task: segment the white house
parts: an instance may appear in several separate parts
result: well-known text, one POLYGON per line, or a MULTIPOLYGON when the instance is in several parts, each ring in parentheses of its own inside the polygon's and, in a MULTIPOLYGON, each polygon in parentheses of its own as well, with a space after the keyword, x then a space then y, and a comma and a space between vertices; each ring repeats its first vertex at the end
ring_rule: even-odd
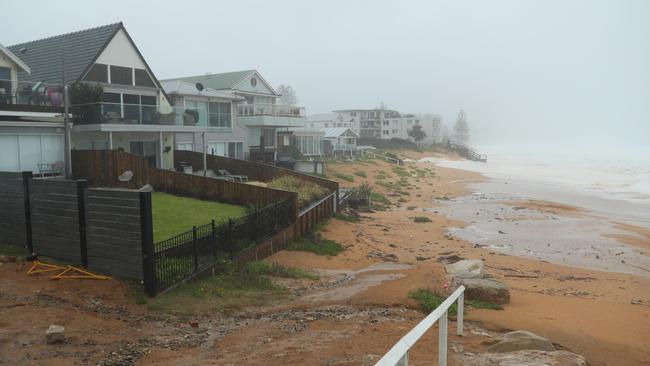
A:
POLYGON ((62 85, 29 82, 19 79, 19 75, 31 74, 31 69, 25 62, 9 49, 0 44, 0 171, 16 172, 23 171, 31 171, 37 174, 43 171, 52 172, 54 168, 63 173, 64 150, 62 98, 62 85))
POLYGON ((176 112, 177 123, 190 124, 203 127, 202 131, 178 133, 175 136, 176 149, 203 152, 205 147, 208 154, 216 155, 239 159, 244 159, 248 148, 248 128, 244 127, 236 117, 237 104, 245 99, 229 91, 217 90, 206 87, 199 83, 192 84, 182 80, 169 80, 161 82, 176 112))
POLYGON ((382 127, 385 120, 399 116, 399 112, 392 110, 377 108, 373 109, 352 109, 338 110, 334 111, 337 120, 341 122, 347 122, 351 123, 350 128, 362 138, 384 138, 382 132, 382 127))
POLYGON ((31 68, 31 73, 19 72, 19 78, 33 83, 70 85, 78 82, 93 85, 98 85, 104 90, 96 100, 87 101, 88 93, 71 97, 72 129, 72 149, 119 149, 145 157, 154 167, 173 168, 174 133, 200 131, 201 127, 179 123, 162 87, 121 22, 11 46, 10 50, 16 54, 31 68))
POLYGON ((268 82, 255 70, 242 71, 168 79, 164 82, 180 80, 195 85, 199 82, 202 86, 215 90, 229 92, 244 99, 238 105, 236 111, 236 118, 240 125, 248 129, 248 135, 244 145, 248 147, 250 158, 255 159, 275 160, 278 146, 277 131, 295 127, 305 127, 306 123, 305 111, 303 107, 281 105, 276 102, 280 96, 268 82))

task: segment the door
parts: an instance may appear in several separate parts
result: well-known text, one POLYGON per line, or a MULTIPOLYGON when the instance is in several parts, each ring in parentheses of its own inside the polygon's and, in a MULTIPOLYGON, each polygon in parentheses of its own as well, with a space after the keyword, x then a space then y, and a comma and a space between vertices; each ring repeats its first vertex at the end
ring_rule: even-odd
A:
POLYGON ((143 157, 148 162, 149 166, 153 167, 157 167, 157 163, 158 141, 130 141, 130 153, 143 157))

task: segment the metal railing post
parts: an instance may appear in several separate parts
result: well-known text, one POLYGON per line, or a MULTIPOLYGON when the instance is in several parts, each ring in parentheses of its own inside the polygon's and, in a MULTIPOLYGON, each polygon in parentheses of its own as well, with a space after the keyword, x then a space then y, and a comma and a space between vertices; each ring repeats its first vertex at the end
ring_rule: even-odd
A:
POLYGON ((464 309, 464 293, 461 293, 458 298, 457 313, 457 322, 456 327, 457 325, 456 333, 458 336, 462 336, 463 334, 464 309))
POLYGON ((439 328, 438 351, 438 366, 446 366, 447 362, 447 341, 448 309, 439 320, 439 328))
POLYGON ((192 230, 193 242, 192 240, 193 250, 193 257, 194 271, 196 272, 198 269, 198 261, 197 234, 197 230, 196 226, 193 226, 192 230))

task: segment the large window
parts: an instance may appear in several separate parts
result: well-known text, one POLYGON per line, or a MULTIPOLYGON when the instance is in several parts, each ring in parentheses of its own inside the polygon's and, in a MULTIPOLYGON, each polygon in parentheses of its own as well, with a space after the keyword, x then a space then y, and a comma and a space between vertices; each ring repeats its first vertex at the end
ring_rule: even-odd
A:
POLYGON ((52 164, 63 161, 63 136, 54 134, 36 134, 32 135, 24 134, 0 134, 0 171, 28 171, 39 172, 39 164, 52 164))
POLYGON ((192 143, 178 143, 177 146, 177 150, 186 151, 193 151, 194 149, 194 144, 192 143))
POLYGON ((118 66, 110 65, 111 77, 111 83, 114 84, 129 85, 133 85, 133 81, 132 68, 118 66))
POLYGON ((135 76, 135 86, 155 87, 155 84, 151 78, 146 70, 142 69, 136 69, 134 70, 135 76))
POLYGON ((262 129, 262 135, 265 148, 266 147, 275 147, 276 145, 275 136, 275 129, 262 129))
POLYGON ((108 83, 108 66, 104 64, 100 64, 96 63, 91 68, 87 74, 84 80, 91 81, 108 83))
POLYGON ((228 128, 232 128, 231 105, 230 103, 209 102, 209 127, 228 128))

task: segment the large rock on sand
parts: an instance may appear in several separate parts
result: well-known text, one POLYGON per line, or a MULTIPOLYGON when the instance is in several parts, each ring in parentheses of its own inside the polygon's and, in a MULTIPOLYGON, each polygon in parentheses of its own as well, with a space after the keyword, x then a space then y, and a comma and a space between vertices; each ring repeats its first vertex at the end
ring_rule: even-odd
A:
POLYGON ((472 300, 479 300, 499 304, 508 304, 510 301, 510 292, 508 286, 497 280, 490 278, 469 278, 455 277, 452 279, 451 286, 455 289, 461 285, 465 286, 465 299, 472 300))
POLYGON ((567 351, 554 351, 550 352, 535 350, 526 350, 522 351, 510 352, 506 353, 458 354, 453 356, 457 364, 468 366, 586 366, 587 364, 583 356, 567 351))
POLYGON ((451 277, 474 278, 485 278, 485 271, 483 261, 479 260, 460 260, 460 261, 450 264, 444 267, 446 271, 451 277))
POLYGON ((487 348, 487 352, 508 352, 524 350, 538 350, 551 352, 556 350, 555 346, 550 341, 545 338, 528 331, 522 330, 506 333, 501 341, 487 348))

